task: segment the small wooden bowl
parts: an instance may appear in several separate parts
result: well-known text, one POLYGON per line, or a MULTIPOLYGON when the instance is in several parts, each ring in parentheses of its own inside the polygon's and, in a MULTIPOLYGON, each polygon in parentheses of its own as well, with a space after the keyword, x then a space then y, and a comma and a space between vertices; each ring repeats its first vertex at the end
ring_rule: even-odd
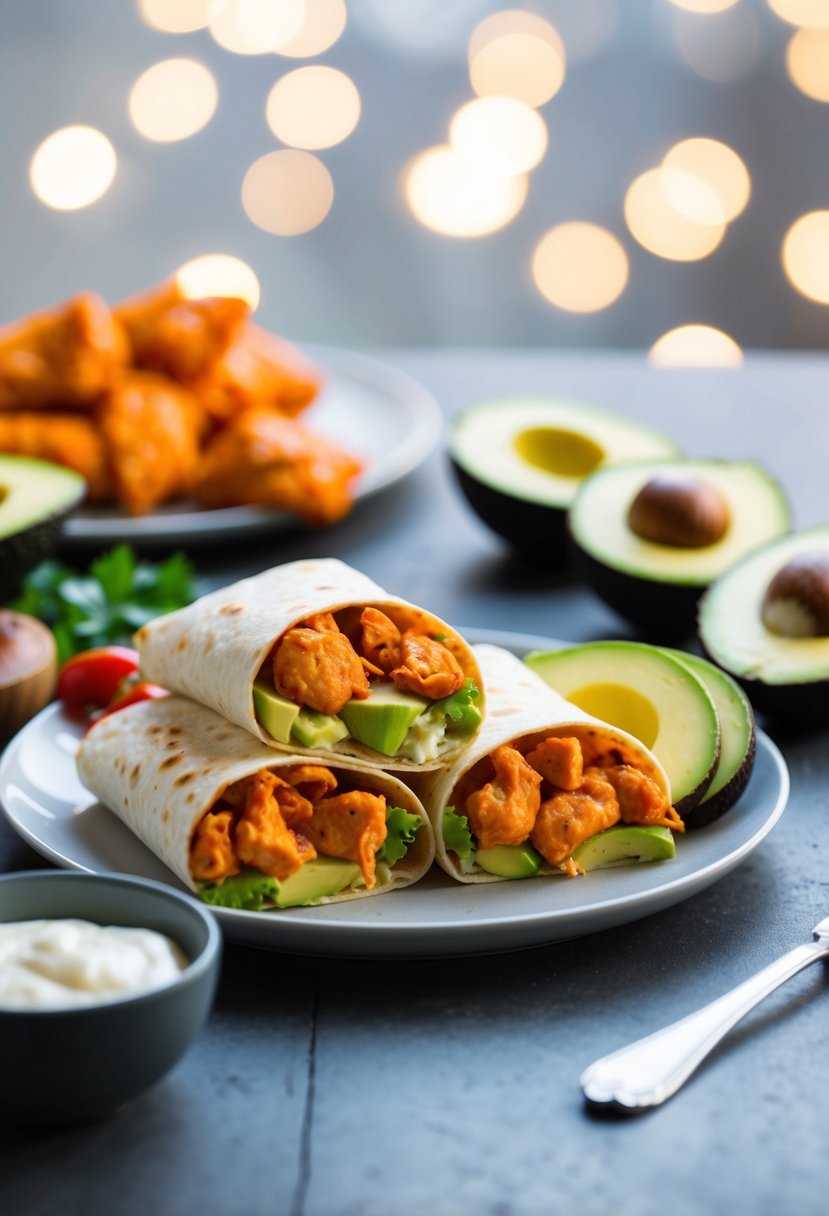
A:
POLYGON ((51 700, 57 679, 57 657, 55 641, 51 631, 36 618, 9 610, 0 610, 0 747, 4 746, 16 732, 51 700))

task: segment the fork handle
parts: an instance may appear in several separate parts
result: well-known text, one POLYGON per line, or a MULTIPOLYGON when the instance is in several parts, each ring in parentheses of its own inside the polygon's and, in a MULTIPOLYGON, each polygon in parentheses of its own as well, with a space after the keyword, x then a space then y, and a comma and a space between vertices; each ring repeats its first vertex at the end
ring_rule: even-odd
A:
POLYGON ((829 942, 819 940, 795 948, 723 996, 684 1018, 593 1063, 582 1074, 581 1085, 586 1098, 591 1104, 617 1107, 633 1111, 658 1105, 674 1094, 728 1031, 759 1002, 784 982, 829 952, 829 942))

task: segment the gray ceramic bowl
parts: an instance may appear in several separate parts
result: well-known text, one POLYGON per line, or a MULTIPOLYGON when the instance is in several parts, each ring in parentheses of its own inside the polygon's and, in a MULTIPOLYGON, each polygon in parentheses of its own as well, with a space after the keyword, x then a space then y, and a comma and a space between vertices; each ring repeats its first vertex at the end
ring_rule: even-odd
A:
POLYGON ((104 924, 155 929, 176 941, 191 962, 171 985, 142 994, 96 1006, 65 1010, 21 1011, 0 1008, 0 1040, 3 1058, 3 1075, 0 1087, 0 1119, 32 1123, 73 1123, 100 1119, 150 1087, 181 1057, 201 1029, 213 1002, 221 958, 221 935, 213 915, 189 897, 157 882, 120 875, 99 875, 54 871, 19 872, 0 877, 0 922, 73 917, 104 924))

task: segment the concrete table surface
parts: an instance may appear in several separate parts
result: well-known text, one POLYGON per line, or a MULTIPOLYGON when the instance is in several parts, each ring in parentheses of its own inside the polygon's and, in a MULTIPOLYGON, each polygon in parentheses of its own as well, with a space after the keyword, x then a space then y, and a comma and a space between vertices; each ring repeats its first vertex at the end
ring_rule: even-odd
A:
MULTIPOLYGON (((777 722, 766 726, 782 748, 793 776, 790 806, 769 838, 732 875, 669 911, 593 936, 511 955, 412 962, 337 961, 287 956, 227 945, 218 1003, 191 1053, 156 1088, 103 1124, 67 1130, 1 1129, 0 1210, 93 1216, 162 1214, 238 1216, 532 1216, 559 1212, 584 1216, 718 1216, 724 1214, 824 1216, 829 1208, 829 1159, 822 1134, 829 1125, 829 1008, 822 965, 803 973, 757 1009, 667 1106, 633 1120, 594 1115, 584 1108, 577 1077, 591 1060, 699 1007, 804 939, 829 907, 829 733, 796 734, 777 722)), ((798 528, 829 521, 829 357, 752 354, 741 371, 652 370, 640 356, 506 351, 407 351, 380 355, 424 380, 449 414, 489 396, 542 391, 591 401, 661 427, 690 454, 760 459, 788 488, 798 528)), ((440 452, 404 483, 363 504, 341 525, 325 533, 290 532, 194 553, 201 574, 215 584, 305 555, 338 555, 394 591, 421 602, 452 622, 581 640, 632 635, 626 625, 574 581, 521 563, 467 511, 440 452)), ((0 870, 26 869, 46 864, 1 823, 0 870)))

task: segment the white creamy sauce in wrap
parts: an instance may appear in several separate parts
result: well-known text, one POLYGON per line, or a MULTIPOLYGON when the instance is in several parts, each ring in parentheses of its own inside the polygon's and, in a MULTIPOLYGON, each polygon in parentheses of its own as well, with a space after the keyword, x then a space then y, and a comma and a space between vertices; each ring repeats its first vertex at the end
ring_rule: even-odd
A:
POLYGON ((47 919, 0 924, 0 1007, 8 1009, 45 1010, 89 1006, 140 994, 172 983, 189 964, 179 945, 155 930, 98 925, 82 919, 47 919))

